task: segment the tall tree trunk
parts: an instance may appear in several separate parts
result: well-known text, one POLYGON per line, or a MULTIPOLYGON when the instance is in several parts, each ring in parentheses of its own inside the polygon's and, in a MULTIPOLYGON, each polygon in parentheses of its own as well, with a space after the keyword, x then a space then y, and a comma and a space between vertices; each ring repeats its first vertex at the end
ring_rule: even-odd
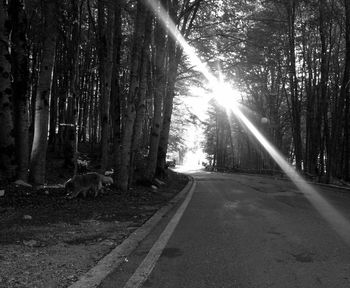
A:
MULTIPOLYGON (((328 97, 327 92, 329 73, 329 67, 327 40, 326 12, 325 10, 326 4, 325 0, 320 0, 319 4, 319 8, 320 20, 319 28, 321 43, 321 62, 320 95, 319 100, 320 98, 319 108, 317 112, 318 127, 316 128, 319 133, 320 138, 318 144, 319 142, 319 147, 316 148, 320 153, 322 159, 323 159, 325 143, 328 150, 329 148, 328 141, 329 137, 328 132, 328 97)), ((329 149, 327 152, 327 157, 329 157, 329 149)))
POLYGON ((349 122, 350 116, 350 0, 344 0, 346 20, 345 19, 346 47, 345 68, 343 78, 342 88, 341 90, 344 95, 346 103, 344 119, 348 119, 348 121, 345 121, 344 128, 345 129, 344 134, 345 139, 344 141, 345 149, 344 158, 345 160, 343 173, 342 177, 348 182, 350 179, 350 120, 349 122))
MULTIPOLYGON (((350 123, 349 121, 345 123, 344 140, 344 153, 343 157, 344 161, 344 165, 342 173, 342 177, 345 181, 349 181, 350 179, 350 123)), ((350 93, 347 94, 345 109, 345 119, 350 119, 350 93)))
POLYGON ((103 172, 107 168, 110 151, 109 146, 109 123, 110 101, 111 85, 113 66, 113 51, 114 29, 113 29, 115 13, 114 9, 114 5, 111 0, 107 2, 107 24, 104 23, 105 14, 104 11, 104 0, 98 0, 99 46, 99 60, 100 82, 101 86, 100 90, 101 94, 101 171, 103 172))
POLYGON ((314 62, 312 59, 312 51, 309 49, 307 49, 307 40, 305 36, 303 38, 304 44, 303 42, 304 57, 306 62, 307 68, 307 75, 305 78, 305 86, 307 102, 306 111, 306 134, 305 161, 305 168, 308 173, 314 174, 318 174, 321 172, 318 163, 319 150, 320 144, 321 134, 320 127, 320 123, 317 119, 317 113, 319 105, 317 105, 317 95, 313 85, 313 78, 316 77, 313 73, 312 66, 314 62))
POLYGON ((0 178, 10 178, 14 176, 15 170, 15 146, 13 114, 13 108, 12 97, 13 93, 11 85, 11 67, 9 49, 10 20, 9 21, 6 1, 1 1, 0 6, 0 121, 1 125, 0 134, 0 178))
MULTIPOLYGON (((159 145, 160 136, 160 132, 162 128, 162 110, 163 98, 165 94, 166 79, 165 76, 166 36, 165 32, 160 21, 162 20, 158 20, 155 29, 155 39, 154 72, 154 83, 153 81, 154 92, 153 107, 154 105, 153 113, 153 117, 151 133, 150 138, 150 147, 149 149, 147 170, 145 175, 148 180, 152 180, 155 175, 157 166, 158 149, 159 145)), ((165 1, 161 1, 161 5, 165 3, 165 1)))
POLYGON ((41 65, 40 63, 39 81, 36 98, 35 110, 34 136, 31 154, 30 165, 30 180, 36 184, 43 184, 45 180, 46 158, 49 114, 49 99, 51 91, 52 77, 55 58, 56 40, 57 32, 55 22, 56 14, 55 16, 56 0, 49 0, 45 1, 43 15, 46 16, 43 24, 44 36, 45 37, 43 47, 41 65))
POLYGON ((121 190, 125 192, 128 190, 131 153, 132 140, 134 125, 136 114, 135 99, 136 99, 139 87, 139 69, 142 55, 141 50, 141 45, 138 43, 143 43, 146 15, 146 7, 143 0, 138 0, 137 5, 137 11, 136 20, 131 58, 130 77, 129 92, 127 102, 127 109, 125 117, 124 132, 123 130, 120 169, 120 183, 119 183, 121 190))
POLYGON ((30 90, 29 94, 30 98, 29 106, 29 125, 28 129, 29 139, 29 153, 30 153, 32 145, 34 133, 34 129, 35 109, 35 104, 38 84, 39 72, 39 68, 40 61, 39 59, 41 47, 38 43, 32 43, 31 48, 29 54, 32 55, 32 60, 30 64, 30 69, 29 84, 30 90))
POLYGON ((140 70, 139 87, 136 101, 136 116, 134 125, 134 129, 132 143, 132 149, 130 162, 129 179, 129 184, 131 184, 133 179, 135 159, 136 156, 140 151, 142 133, 142 129, 144 121, 146 110, 146 105, 145 101, 147 90, 147 73, 150 69, 150 48, 152 29, 152 24, 153 20, 150 11, 148 11, 146 16, 145 27, 144 40, 142 48, 142 56, 140 66, 140 70))
POLYGON ((117 2, 115 7, 114 38, 114 54, 113 56, 114 60, 112 77, 111 90, 111 118, 113 134, 112 136, 113 146, 113 167, 115 171, 114 176, 115 183, 119 183, 119 179, 120 173, 119 174, 121 151, 121 102, 120 75, 119 77, 120 69, 121 56, 122 34, 122 16, 121 12, 122 8, 120 2, 117 2))
POLYGON ((73 0, 71 3, 73 16, 72 31, 70 35, 70 45, 68 48, 68 55, 70 71, 69 91, 67 103, 66 119, 64 129, 64 166, 67 168, 73 168, 74 176, 77 172, 78 134, 78 123, 79 111, 78 106, 80 95, 80 86, 79 63, 79 51, 81 32, 81 8, 82 2, 79 0, 73 0))
POLYGON ((175 85, 177 74, 178 65, 181 59, 182 51, 179 47, 177 48, 174 40, 169 38, 168 45, 169 62, 168 79, 167 88, 163 108, 163 120, 162 127, 159 144, 158 153, 158 158, 157 162, 158 170, 163 171, 165 168, 167 149, 170 129, 172 112, 173 108, 173 101, 175 94, 175 85))
MULTIPOLYGON (((50 149, 54 152, 56 152, 56 145, 55 145, 57 141, 56 137, 57 133, 56 134, 57 124, 57 118, 60 112, 58 109, 57 104, 59 88, 59 84, 57 80, 57 65, 55 65, 53 74, 51 98, 50 99, 50 117, 49 132, 48 147, 49 151, 50 149)), ((56 62, 58 57, 56 55, 56 62)))
POLYGON ((295 43, 295 24, 296 4, 295 0, 289 0, 287 5, 288 23, 289 57, 289 79, 290 87, 291 103, 292 129, 293 135, 294 149, 296 164, 296 168, 301 171, 302 165, 302 151, 301 128, 301 102, 299 98, 298 83, 296 68, 295 43))
POLYGON ((28 144, 28 82, 29 78, 28 61, 28 56, 27 37, 26 33, 27 29, 27 22, 26 13, 24 9, 24 0, 10 0, 9 12, 12 24, 11 39, 12 47, 11 47, 13 83, 15 122, 15 136, 17 169, 17 178, 27 181, 28 175, 28 157, 29 153, 28 144))

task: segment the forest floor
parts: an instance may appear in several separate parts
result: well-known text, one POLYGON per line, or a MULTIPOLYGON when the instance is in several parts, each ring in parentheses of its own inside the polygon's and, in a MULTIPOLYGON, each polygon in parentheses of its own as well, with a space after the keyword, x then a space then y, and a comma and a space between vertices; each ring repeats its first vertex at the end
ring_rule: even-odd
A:
MULTIPOLYGON (((24 287, 28 288, 41 287, 67 287, 90 269, 103 257, 118 245, 146 221, 161 207, 177 194, 186 184, 189 178, 168 169, 166 182, 157 189, 143 186, 134 186, 126 196, 119 191, 112 188, 95 198, 91 195, 84 198, 79 196, 74 199, 68 199, 63 188, 47 188, 38 190, 28 187, 20 187, 13 184, 1 185, 0 190, 5 190, 5 194, 0 199, 0 288, 24 287)), ((51 171, 50 175, 58 175, 50 180, 63 184, 66 176, 51 171)))

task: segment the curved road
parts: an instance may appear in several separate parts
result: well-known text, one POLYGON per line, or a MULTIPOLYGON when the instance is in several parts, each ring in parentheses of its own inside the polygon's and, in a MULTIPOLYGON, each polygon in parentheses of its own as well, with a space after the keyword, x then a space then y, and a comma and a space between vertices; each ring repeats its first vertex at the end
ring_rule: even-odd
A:
MULTIPOLYGON (((197 180, 193 196, 178 225, 157 262, 151 274, 142 287, 173 288, 197 288, 270 287, 311 287, 350 287, 350 248, 291 182, 272 178, 237 174, 229 174, 197 172, 191 175, 197 180)), ((350 220, 350 191, 316 186, 317 190, 341 213, 350 220)))

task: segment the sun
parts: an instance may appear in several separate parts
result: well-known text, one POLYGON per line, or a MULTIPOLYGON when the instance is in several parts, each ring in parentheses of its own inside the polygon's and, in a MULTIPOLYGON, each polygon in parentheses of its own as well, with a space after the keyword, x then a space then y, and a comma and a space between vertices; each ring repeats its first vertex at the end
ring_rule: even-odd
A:
POLYGON ((228 110, 232 110, 233 108, 237 107, 239 99, 241 98, 241 93, 237 90, 232 87, 228 82, 220 81, 218 81, 212 88, 212 97, 223 107, 228 110))
POLYGON ((200 118, 205 117, 209 107, 209 101, 212 99, 216 100, 219 105, 223 107, 227 110, 231 110, 238 106, 239 103, 242 98, 241 92, 233 87, 230 83, 225 81, 218 80, 213 83, 207 88, 195 86, 190 87, 188 97, 186 97, 185 103, 190 107, 192 112, 200 118))

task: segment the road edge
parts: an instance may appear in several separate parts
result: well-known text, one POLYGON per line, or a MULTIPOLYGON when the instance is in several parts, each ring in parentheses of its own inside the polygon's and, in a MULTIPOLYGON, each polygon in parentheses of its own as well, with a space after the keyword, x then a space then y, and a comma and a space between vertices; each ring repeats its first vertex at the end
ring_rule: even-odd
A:
POLYGON ((114 270, 125 261, 127 261, 127 256, 131 254, 138 246, 142 240, 146 238, 162 219, 175 205, 183 199, 191 189, 195 182, 192 176, 186 175, 189 179, 189 181, 183 189, 166 204, 161 208, 148 220, 140 227, 132 233, 120 244, 108 254, 98 261, 96 265, 78 279, 79 280, 67 287, 69 288, 91 288, 96 287, 114 270))
POLYGON ((153 245, 146 256, 125 285, 124 288, 141 288, 144 282, 148 279, 156 265, 158 260, 160 257, 170 238, 173 234, 183 215, 191 200, 195 190, 196 186, 196 182, 194 182, 186 196, 185 200, 184 200, 176 211, 159 237, 153 245))

